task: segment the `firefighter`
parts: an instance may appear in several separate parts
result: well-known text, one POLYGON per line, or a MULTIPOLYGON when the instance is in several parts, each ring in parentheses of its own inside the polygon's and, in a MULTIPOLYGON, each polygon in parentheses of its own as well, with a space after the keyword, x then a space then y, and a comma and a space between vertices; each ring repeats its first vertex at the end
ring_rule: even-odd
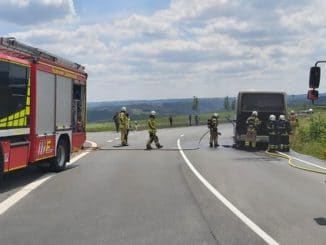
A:
POLYGON ((122 107, 120 112, 119 115, 119 126, 121 134, 121 145, 123 146, 127 146, 126 137, 128 126, 128 118, 126 114, 126 107, 122 107))
POLYGON ((278 134, 279 150, 288 152, 289 150, 289 135, 291 131, 291 127, 289 122, 286 120, 285 115, 280 115, 279 118, 277 126, 278 128, 278 134))
POLYGON ((149 138, 147 142, 146 147, 147 150, 151 150, 152 149, 151 145, 153 141, 154 141, 157 148, 159 149, 163 147, 159 142, 159 140, 156 134, 157 130, 156 125, 156 121, 155 117, 156 113, 155 111, 151 111, 150 114, 148 122, 148 126, 149 138))
POLYGON ((255 149, 256 147, 256 140, 257 130, 261 123, 258 117, 258 113, 257 111, 253 111, 251 116, 247 118, 246 122, 247 130, 245 141, 245 147, 248 149, 255 149))
POLYGON ((208 125, 207 125, 210 131, 210 138, 209 143, 210 147, 218 148, 217 147, 219 146, 218 141, 218 113, 214 113, 210 119, 208 119, 208 125))
POLYGON ((130 129, 130 118, 129 113, 125 112, 127 113, 125 113, 127 118, 126 131, 125 138, 125 142, 128 146, 128 137, 130 129))
POLYGON ((119 114, 120 113, 116 112, 112 119, 113 119, 113 120, 115 124, 116 131, 118 134, 119 130, 119 114))
POLYGON ((298 120, 296 115, 294 111, 292 110, 289 117, 289 121, 291 126, 291 129, 294 130, 297 125, 298 127, 298 120))
POLYGON ((136 131, 138 130, 138 121, 134 121, 135 132, 136 131))
POLYGON ((169 119, 169 124, 171 128, 173 125, 173 119, 171 115, 170 115, 168 119, 169 119))
POLYGON ((277 151, 278 149, 278 129, 277 125, 276 116, 272 114, 271 114, 267 123, 267 127, 269 135, 268 151, 277 151))
POLYGON ((77 121, 76 130, 78 132, 83 132, 84 130, 83 122, 82 121, 81 117, 78 117, 77 121))

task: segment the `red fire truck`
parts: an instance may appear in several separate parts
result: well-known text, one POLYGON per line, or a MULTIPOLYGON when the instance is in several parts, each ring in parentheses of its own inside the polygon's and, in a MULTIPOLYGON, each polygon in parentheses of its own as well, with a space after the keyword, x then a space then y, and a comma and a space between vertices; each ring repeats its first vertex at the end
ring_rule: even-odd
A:
POLYGON ((86 139, 85 125, 86 119, 86 85, 87 75, 83 66, 42 50, 19 42, 14 38, 0 38, 0 176, 2 180, 3 173, 26 167, 27 165, 47 159, 50 164, 51 170, 58 172, 64 170, 70 159, 70 153, 81 149, 86 139))

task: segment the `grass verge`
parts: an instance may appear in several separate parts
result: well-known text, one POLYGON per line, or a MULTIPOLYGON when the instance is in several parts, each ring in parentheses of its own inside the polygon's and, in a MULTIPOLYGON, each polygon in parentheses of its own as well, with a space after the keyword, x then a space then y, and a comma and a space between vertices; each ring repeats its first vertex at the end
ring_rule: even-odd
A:
POLYGON ((324 160, 326 159, 325 153, 326 147, 326 109, 323 108, 315 110, 314 114, 308 115, 304 115, 298 118, 299 120, 299 126, 295 128, 293 135, 290 136, 290 140, 291 148, 296 151, 304 154, 313 156, 318 158, 324 160))

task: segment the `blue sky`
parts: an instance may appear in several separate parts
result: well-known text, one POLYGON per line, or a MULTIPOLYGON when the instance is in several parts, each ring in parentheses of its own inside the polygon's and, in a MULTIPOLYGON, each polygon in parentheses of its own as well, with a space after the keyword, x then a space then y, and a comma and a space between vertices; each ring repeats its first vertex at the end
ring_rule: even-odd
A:
MULTIPOLYGON (((309 67, 318 59, 325 59, 326 21, 326 0, 289 0, 285 1, 263 0, 131 0, 111 0, 107 1, 93 0, 8 0, 0 2, 0 24, 1 36, 14 36, 19 40, 50 51, 85 65, 89 74, 88 87, 88 101, 99 101, 143 99, 188 98, 195 95, 199 97, 234 96, 241 90, 263 90, 284 91, 290 94, 307 93, 309 67)), ((326 92, 326 81, 322 81, 320 91, 326 92)))

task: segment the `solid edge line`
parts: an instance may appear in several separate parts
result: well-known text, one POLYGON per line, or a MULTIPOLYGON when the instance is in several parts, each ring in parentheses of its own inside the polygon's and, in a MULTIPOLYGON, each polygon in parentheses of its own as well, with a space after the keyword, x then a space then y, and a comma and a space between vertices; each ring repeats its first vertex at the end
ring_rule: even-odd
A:
MULTIPOLYGON (((56 175, 52 173, 49 173, 30 183, 15 193, 10 196, 6 199, 0 203, 0 216, 26 196, 31 192, 44 183, 56 175)), ((71 159, 71 161, 66 165, 68 166, 74 163, 91 152, 92 151, 86 151, 82 153, 71 159)), ((96 147, 97 145, 96 143, 89 141, 87 141, 91 143, 92 147, 96 147)))
POLYGON ((184 160, 187 164, 189 168, 193 173, 210 192, 220 201, 231 211, 244 223, 254 232, 260 237, 267 243, 273 245, 279 245, 279 243, 277 242, 257 225, 238 209, 219 192, 200 174, 187 157, 183 151, 180 144, 180 139, 178 139, 177 143, 179 150, 180 153, 184 160))
POLYGON ((20 190, 9 197, 0 203, 0 215, 1 215, 6 212, 6 211, 17 203, 32 191, 45 182, 54 176, 54 174, 48 174, 38 179, 24 187, 20 190))

